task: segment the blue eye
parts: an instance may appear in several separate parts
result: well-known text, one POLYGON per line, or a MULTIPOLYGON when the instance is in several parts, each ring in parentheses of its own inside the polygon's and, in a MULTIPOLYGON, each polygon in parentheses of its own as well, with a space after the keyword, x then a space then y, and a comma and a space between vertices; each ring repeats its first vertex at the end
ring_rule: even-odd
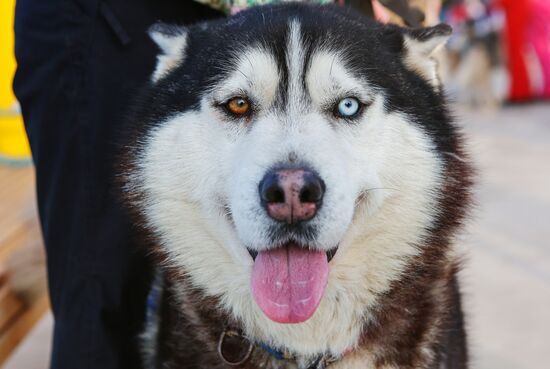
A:
POLYGON ((347 97, 339 101, 337 107, 337 115, 344 118, 350 118, 355 116, 359 112, 361 105, 359 101, 355 98, 351 97, 347 97))

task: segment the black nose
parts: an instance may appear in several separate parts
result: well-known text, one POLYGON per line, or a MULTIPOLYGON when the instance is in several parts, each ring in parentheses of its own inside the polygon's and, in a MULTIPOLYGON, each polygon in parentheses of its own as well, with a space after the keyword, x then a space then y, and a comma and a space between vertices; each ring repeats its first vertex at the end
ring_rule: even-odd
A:
POLYGON ((321 205, 325 190, 325 185, 322 179, 318 175, 311 171, 306 169, 282 169, 268 172, 261 181, 259 187, 261 202, 265 207, 269 216, 276 220, 285 222, 291 224, 296 222, 309 220, 313 218, 316 214, 321 205))

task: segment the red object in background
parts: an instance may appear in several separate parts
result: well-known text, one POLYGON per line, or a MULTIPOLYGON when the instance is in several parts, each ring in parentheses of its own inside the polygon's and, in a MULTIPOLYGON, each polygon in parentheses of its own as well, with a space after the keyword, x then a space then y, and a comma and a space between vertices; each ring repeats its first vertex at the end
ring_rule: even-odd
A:
POLYGON ((529 16, 530 0, 498 0, 497 3, 504 8, 506 15, 506 24, 505 31, 506 49, 508 60, 508 66, 511 82, 509 100, 514 101, 523 101, 532 97, 528 73, 524 53, 524 48, 527 36, 526 30, 529 16))
POLYGON ((550 98, 550 0, 497 0, 496 4, 501 6, 506 14, 506 26, 505 30, 506 50, 511 83, 509 97, 509 101, 523 101, 537 97, 550 98), (527 58, 529 54, 535 56, 536 62, 540 68, 540 75, 529 75, 527 58), (536 91, 532 88, 536 84, 541 88, 536 91), (536 78, 542 78, 542 81, 535 81, 536 78))
POLYGON ((543 85, 539 95, 545 98, 550 98, 550 0, 530 0, 532 7, 531 16, 529 21, 528 32, 527 36, 530 44, 531 44, 538 59, 540 65, 543 81, 543 85))

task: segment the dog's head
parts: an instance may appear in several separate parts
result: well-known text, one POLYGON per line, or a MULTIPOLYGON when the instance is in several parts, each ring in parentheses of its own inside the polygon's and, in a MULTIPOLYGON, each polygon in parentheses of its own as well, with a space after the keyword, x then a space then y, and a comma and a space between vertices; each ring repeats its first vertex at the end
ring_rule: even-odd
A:
POLYGON ((325 350, 342 351, 357 339, 366 310, 399 278, 410 259, 419 254, 438 217, 447 154, 457 154, 453 128, 447 120, 431 54, 451 34, 448 25, 419 30, 382 26, 342 8, 294 5, 253 8, 228 19, 184 28, 156 25, 150 34, 162 50, 151 84, 137 105, 133 123, 138 135, 130 147, 133 157, 128 173, 126 190, 146 219, 146 226, 156 235, 167 262, 188 274, 194 287, 219 298, 227 312, 243 322, 250 335, 280 346, 299 347, 304 353, 325 350))

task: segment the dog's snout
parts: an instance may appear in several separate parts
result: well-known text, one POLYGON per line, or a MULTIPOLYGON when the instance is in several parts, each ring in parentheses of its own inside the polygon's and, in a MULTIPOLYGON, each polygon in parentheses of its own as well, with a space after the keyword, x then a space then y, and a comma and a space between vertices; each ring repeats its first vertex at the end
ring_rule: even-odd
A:
POLYGON ((318 175, 311 171, 306 169, 283 169, 268 172, 260 182, 259 189, 261 200, 266 209, 269 216, 278 221, 285 222, 289 224, 310 220, 315 216, 321 204, 325 190, 325 185, 322 179, 318 175))

